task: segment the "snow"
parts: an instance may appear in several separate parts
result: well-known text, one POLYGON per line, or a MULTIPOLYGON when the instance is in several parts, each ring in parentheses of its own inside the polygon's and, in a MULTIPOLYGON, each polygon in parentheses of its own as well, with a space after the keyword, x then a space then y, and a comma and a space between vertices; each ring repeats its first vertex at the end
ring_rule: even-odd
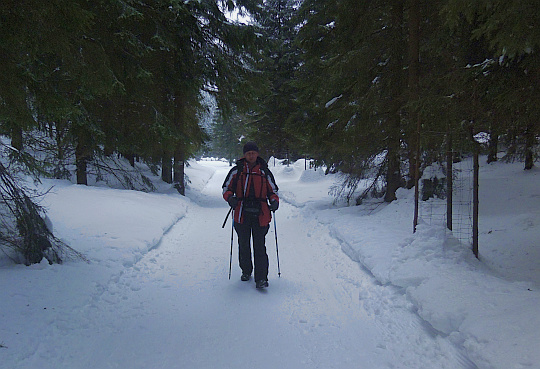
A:
POLYGON ((342 94, 340 95, 335 97, 330 100, 325 104, 325 108, 329 108, 331 106, 343 96, 342 94))
POLYGON ((367 202, 354 208, 334 203, 328 191, 337 179, 319 169, 305 171, 303 159, 289 166, 270 162, 280 189, 281 206, 275 215, 281 274, 277 276, 276 239, 273 222, 266 240, 270 262, 269 289, 257 291, 253 282, 240 282, 235 235, 231 276, 228 280, 231 222, 221 229, 228 207, 221 197, 221 184, 229 168, 224 161, 204 160, 192 163, 186 170, 191 182, 185 198, 162 186, 159 194, 74 185, 65 181, 44 181, 43 188, 55 187, 42 200, 57 236, 85 255, 89 261, 68 261, 61 265, 40 264, 24 267, 0 258, 0 368, 277 368, 479 368, 483 369, 540 368, 540 291, 540 170, 522 171, 522 164, 482 163, 480 174, 480 261, 443 226, 422 218, 415 234, 412 230, 414 191, 399 190, 398 199, 390 204, 367 202))

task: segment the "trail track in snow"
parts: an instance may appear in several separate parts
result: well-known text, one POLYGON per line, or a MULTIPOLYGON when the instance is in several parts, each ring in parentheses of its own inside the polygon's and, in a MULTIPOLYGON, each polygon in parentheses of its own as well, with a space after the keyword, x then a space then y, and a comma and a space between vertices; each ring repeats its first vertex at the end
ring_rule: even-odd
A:
POLYGON ((294 207, 283 200, 276 215, 281 273, 278 279, 273 224, 267 238, 267 249, 270 260, 269 289, 262 291, 256 290, 253 281, 241 282, 237 258, 237 239, 234 235, 232 278, 228 280, 231 228, 230 218, 225 228, 220 227, 229 208, 221 197, 221 184, 229 167, 218 168, 200 195, 191 194, 193 202, 186 215, 173 226, 153 248, 101 285, 97 285, 89 304, 71 313, 66 327, 47 333, 47 341, 54 341, 56 336, 69 332, 73 337, 75 351, 72 356, 59 359, 54 354, 38 349, 36 357, 49 357, 62 363, 64 368, 195 368, 199 369, 252 367, 257 369, 350 368, 473 369, 473 365, 456 351, 447 338, 441 337, 421 321, 402 292, 392 287, 379 285, 372 276, 343 253, 341 243, 332 237, 327 228, 308 215, 311 209, 294 207))
POLYGON ((186 215, 163 238, 158 245, 135 264, 110 281, 96 306, 96 314, 117 314, 117 325, 103 329, 103 336, 95 340, 103 342, 101 349, 111 367, 142 368, 236 368, 248 365, 255 368, 474 368, 446 339, 440 337, 420 320, 404 296, 393 288, 377 284, 373 278, 342 252, 340 242, 331 237, 324 226, 303 216, 301 210, 283 202, 276 215, 282 278, 277 277, 275 238, 273 224, 267 238, 267 247, 270 260, 270 287, 263 291, 255 290, 253 281, 241 282, 237 259, 236 234, 234 238, 232 278, 228 280, 231 226, 230 219, 224 230, 221 225, 228 209, 221 197, 221 183, 228 169, 222 168, 217 170, 186 215))

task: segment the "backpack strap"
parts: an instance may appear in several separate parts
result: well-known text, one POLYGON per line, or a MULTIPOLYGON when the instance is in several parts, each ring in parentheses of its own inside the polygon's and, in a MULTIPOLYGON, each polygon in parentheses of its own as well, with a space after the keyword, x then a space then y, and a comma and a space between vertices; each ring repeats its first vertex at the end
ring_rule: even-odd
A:
MULTIPOLYGON (((265 177, 275 193, 277 193, 278 189, 276 182, 272 173, 269 169, 266 163, 262 158, 258 158, 258 162, 260 167, 261 174, 256 174, 262 176, 260 177, 265 177)), ((237 171, 236 176, 233 180, 232 184, 232 188, 236 191, 238 182, 240 175, 244 172, 245 161, 239 160, 236 165, 237 167, 237 171)), ((235 194, 239 199, 243 199, 243 194, 236 194, 235 194), (242 195, 242 197, 238 196, 242 195)), ((266 201, 266 199, 257 199, 261 201, 266 201)))
MULTIPOLYGON (((232 187, 234 190, 236 192, 238 181, 241 174, 243 170, 243 165, 241 165, 239 160, 236 165, 237 169, 236 177, 233 180, 232 187)), ((238 194, 234 193, 232 194, 237 196, 238 199, 238 194)), ((243 162, 241 163, 243 164, 243 162)))

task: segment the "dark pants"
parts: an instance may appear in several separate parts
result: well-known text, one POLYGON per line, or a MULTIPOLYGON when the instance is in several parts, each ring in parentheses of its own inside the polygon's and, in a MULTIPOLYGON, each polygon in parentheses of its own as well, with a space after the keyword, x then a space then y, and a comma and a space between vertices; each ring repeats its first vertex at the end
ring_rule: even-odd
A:
POLYGON ((269 226, 259 226, 258 216, 254 216, 244 215, 244 223, 235 223, 234 226, 238 236, 239 250, 239 264, 243 274, 251 275, 253 269, 253 265, 251 255, 251 248, 250 243, 251 235, 253 238, 253 248, 255 271, 254 275, 255 281, 263 280, 267 280, 269 263, 265 243, 265 237, 269 229, 269 226))

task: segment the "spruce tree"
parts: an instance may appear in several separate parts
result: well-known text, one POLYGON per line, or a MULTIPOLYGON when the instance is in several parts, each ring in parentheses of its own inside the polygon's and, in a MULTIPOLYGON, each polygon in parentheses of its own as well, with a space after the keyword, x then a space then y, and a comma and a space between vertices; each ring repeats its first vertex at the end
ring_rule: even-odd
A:
MULTIPOLYGON (((471 67, 476 74, 478 83, 483 94, 483 112, 490 115, 489 130, 495 136, 501 135, 508 148, 507 158, 511 160, 518 158, 524 161, 524 168, 529 170, 537 159, 535 152, 538 143, 536 138, 540 132, 540 126, 536 117, 539 112, 540 92, 538 88, 540 77, 538 70, 540 59, 537 52, 540 45, 540 33, 535 25, 538 24, 540 5, 533 1, 523 0, 509 2, 503 1, 478 1, 463 8, 463 1, 451 0, 444 9, 449 24, 453 30, 468 28, 470 43, 484 42, 488 57, 471 67)), ((492 152, 491 161, 495 157, 492 152)), ((494 141, 499 137, 492 137, 494 141)), ((492 146, 491 150, 497 150, 492 146)))
POLYGON ((357 4, 351 0, 337 3, 307 1, 302 4, 301 13, 305 20, 298 41, 305 52, 305 62, 300 70, 301 76, 299 82, 302 106, 311 106, 304 112, 310 131, 310 146, 315 150, 314 155, 324 161, 330 170, 343 172, 351 176, 344 181, 344 190, 365 176, 382 175, 386 183, 385 200, 390 201, 395 198, 395 191, 401 184, 400 168, 402 133, 402 107, 404 103, 404 75, 403 68, 405 59, 403 20, 403 5, 400 0, 391 3, 373 2, 357 4), (385 153, 385 160, 379 161, 379 155, 385 153))
POLYGON ((264 38, 264 45, 261 45, 261 52, 256 66, 264 80, 258 85, 257 98, 258 105, 253 108, 253 120, 248 136, 259 143, 262 155, 267 157, 271 155, 296 158, 300 153, 297 141, 291 133, 290 127, 296 107, 296 90, 292 82, 300 61, 297 47, 294 43, 296 32, 295 16, 299 1, 295 0, 272 0, 265 1, 260 11, 255 16, 255 20, 264 38))

